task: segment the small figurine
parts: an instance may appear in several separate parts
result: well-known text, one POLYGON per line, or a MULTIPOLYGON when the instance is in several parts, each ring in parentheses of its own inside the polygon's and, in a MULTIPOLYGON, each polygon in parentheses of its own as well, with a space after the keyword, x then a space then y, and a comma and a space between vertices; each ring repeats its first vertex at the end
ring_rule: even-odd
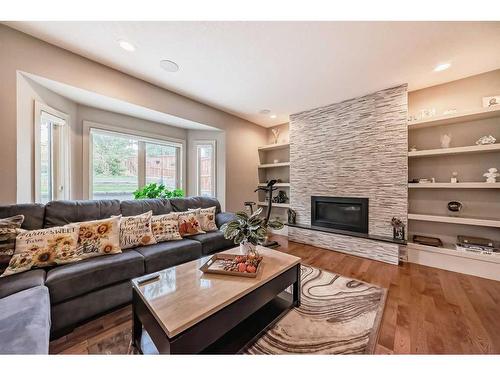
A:
POLYGON ((450 147, 451 139, 452 141, 451 135, 447 134, 445 134, 440 137, 441 147, 442 148, 448 148, 450 147))
POLYGON ((280 132, 279 128, 274 128, 271 130, 274 137, 274 144, 277 144, 278 143, 278 139, 280 132))
POLYGON ((279 190, 277 196, 273 197, 273 203, 285 203, 288 201, 288 197, 285 191, 283 190, 279 190))
POLYGON ((493 144, 497 141, 496 140, 492 135, 487 135, 489 136, 484 136, 480 138, 476 141, 476 145, 482 145, 493 144))
POLYGON ((484 173, 483 176, 487 178, 486 182, 489 183, 496 183, 496 178, 500 176, 500 172, 499 174, 497 168, 489 168, 487 173, 484 173))
POLYGON ((458 172, 454 171, 453 173, 452 171, 452 176, 450 182, 453 183, 458 183, 458 172))
POLYGON ((417 151, 417 147, 415 146, 411 146, 410 151, 413 152, 417 151))
POLYGON ((296 211, 290 208, 289 207, 287 211, 288 217, 288 223, 291 224, 295 224, 296 222, 296 211))

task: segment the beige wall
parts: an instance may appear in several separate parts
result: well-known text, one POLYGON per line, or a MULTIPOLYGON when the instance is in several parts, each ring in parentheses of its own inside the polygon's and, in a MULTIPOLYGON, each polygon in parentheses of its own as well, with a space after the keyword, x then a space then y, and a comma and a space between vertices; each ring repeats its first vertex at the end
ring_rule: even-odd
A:
POLYGON ((436 109, 436 115, 442 115, 445 110, 456 108, 458 112, 471 111, 482 108, 482 97, 496 95, 500 95, 500 69, 496 70, 435 86, 430 87, 423 89, 409 92, 408 97, 408 101, 409 115, 417 115, 421 109, 436 109))
POLYGON ((16 71, 23 71, 108 96, 218 128, 226 132, 227 155, 226 168, 227 183, 226 188, 226 209, 231 210, 239 209, 244 201, 254 198, 253 190, 257 182, 258 146, 266 143, 267 135, 266 129, 247 121, 130 76, 2 25, 0 25, 0 47, 2 51, 0 62, 0 141, 0 172, 3 180, 0 195, 0 204, 13 203, 17 201, 16 187, 17 175, 17 162, 16 151, 18 138, 16 128, 17 119, 16 112, 16 71))

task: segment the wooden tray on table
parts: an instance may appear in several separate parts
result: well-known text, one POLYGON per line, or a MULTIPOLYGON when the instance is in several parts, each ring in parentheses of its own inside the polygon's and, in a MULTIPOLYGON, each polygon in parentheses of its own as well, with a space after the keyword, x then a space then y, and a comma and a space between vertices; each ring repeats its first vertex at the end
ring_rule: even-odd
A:
POLYGON ((255 272, 241 272, 237 270, 232 270, 231 265, 234 265, 235 259, 238 257, 246 257, 246 256, 234 254, 216 254, 210 258, 203 266, 198 269, 205 273, 209 273, 227 275, 244 277, 255 278, 261 269, 262 267, 262 257, 255 258, 259 261, 258 262, 255 272))

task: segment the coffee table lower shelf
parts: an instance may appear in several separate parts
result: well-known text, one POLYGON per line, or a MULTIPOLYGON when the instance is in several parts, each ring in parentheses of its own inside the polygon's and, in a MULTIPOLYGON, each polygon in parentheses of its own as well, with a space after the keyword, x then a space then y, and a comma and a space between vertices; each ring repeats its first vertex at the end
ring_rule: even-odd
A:
POLYGON ((133 342, 136 349, 140 352, 146 354, 193 354, 197 353, 214 354, 225 354, 238 353, 256 340, 271 326, 292 308, 300 305, 300 263, 267 282, 258 288, 206 318, 190 328, 174 337, 169 338, 138 294, 133 288, 133 342), (285 291, 289 286, 293 287, 291 294, 285 291))

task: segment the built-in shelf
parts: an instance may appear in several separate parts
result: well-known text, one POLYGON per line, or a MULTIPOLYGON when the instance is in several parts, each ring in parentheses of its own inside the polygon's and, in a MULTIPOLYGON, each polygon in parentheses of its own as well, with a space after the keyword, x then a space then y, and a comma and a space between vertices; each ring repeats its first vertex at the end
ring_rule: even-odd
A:
POLYGON ((257 167, 260 168, 269 168, 284 167, 288 167, 290 166, 290 162, 283 162, 279 163, 265 164, 261 164, 257 167))
POLYGON ((413 121, 408 123, 408 129, 410 130, 436 126, 443 125, 466 122, 480 120, 500 116, 500 106, 489 108, 483 108, 478 110, 448 115, 436 116, 417 121, 413 121))
POLYGON ((415 214, 410 214, 409 212, 408 217, 409 220, 423 221, 436 222, 456 224, 470 225, 479 226, 500 228, 500 220, 488 219, 470 218, 464 217, 442 216, 433 215, 415 214))
MULTIPOLYGON (((278 207, 283 208, 289 208, 289 204, 287 203, 272 203, 272 208, 278 207)), ((261 206, 268 206, 268 202, 258 202, 258 205, 261 206)))
MULTIPOLYGON (((277 183, 272 186, 276 187, 290 187, 290 183, 277 183)), ((259 187, 263 187, 267 186, 267 183, 259 183, 258 185, 259 187)), ((499 184, 500 186, 500 183, 499 184)))
POLYGON ((408 152, 408 157, 423 157, 443 155, 453 155, 465 153, 479 153, 496 152, 500 151, 500 143, 496 143, 496 144, 468 146, 447 148, 436 149, 426 150, 412 151, 408 152))
POLYGON ((483 254, 467 251, 457 250, 453 244, 443 244, 443 247, 436 247, 414 243, 412 242, 408 242, 408 246, 416 250, 449 255, 458 257, 465 258, 496 263, 500 263, 500 254, 483 254))
POLYGON ((258 147, 258 150, 261 151, 277 150, 282 149, 288 148, 290 145, 290 143, 279 143, 281 144, 276 144, 266 145, 258 147))
POLYGON ((500 183, 473 182, 462 182, 458 183, 408 183, 408 188, 420 188, 427 189, 431 188, 438 189, 500 189, 500 183))

